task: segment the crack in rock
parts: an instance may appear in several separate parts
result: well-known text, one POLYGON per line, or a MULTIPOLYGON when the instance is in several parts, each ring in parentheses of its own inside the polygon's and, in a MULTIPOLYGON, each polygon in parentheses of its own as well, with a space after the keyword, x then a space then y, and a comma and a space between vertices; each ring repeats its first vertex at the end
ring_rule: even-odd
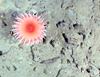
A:
POLYGON ((59 76, 62 69, 63 68, 59 69, 57 74, 56 77, 58 77, 59 76))
POLYGON ((51 59, 41 61, 40 63, 43 64, 48 64, 53 63, 59 59, 61 57, 57 56, 59 57, 55 57, 51 59))
POLYGON ((76 66, 78 69, 78 64, 76 63, 74 57, 73 56, 74 52, 73 54, 73 48, 72 51, 71 55, 70 55, 73 61, 72 61, 76 66))

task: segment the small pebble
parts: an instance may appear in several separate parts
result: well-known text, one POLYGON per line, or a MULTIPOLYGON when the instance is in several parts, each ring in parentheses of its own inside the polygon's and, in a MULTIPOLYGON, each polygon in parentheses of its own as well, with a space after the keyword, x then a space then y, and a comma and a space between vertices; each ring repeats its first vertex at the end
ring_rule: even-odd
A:
POLYGON ((5 13, 2 13, 0 16, 1 19, 4 20, 5 20, 5 13))

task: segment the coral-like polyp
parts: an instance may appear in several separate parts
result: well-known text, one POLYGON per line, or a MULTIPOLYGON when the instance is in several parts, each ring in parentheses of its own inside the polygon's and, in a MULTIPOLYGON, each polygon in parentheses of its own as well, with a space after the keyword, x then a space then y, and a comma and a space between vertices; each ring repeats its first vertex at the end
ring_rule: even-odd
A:
POLYGON ((43 39, 46 35, 45 32, 46 32, 45 28, 45 24, 43 23, 43 19, 41 18, 36 14, 36 15, 28 13, 28 15, 26 12, 25 14, 21 14, 19 18, 18 16, 16 19, 17 20, 13 22, 15 22, 15 25, 12 25, 12 29, 13 27, 12 31, 13 31, 16 38, 19 39, 20 39, 20 41, 27 44, 31 44, 34 45, 34 43, 38 44, 39 42, 43 40, 43 39))

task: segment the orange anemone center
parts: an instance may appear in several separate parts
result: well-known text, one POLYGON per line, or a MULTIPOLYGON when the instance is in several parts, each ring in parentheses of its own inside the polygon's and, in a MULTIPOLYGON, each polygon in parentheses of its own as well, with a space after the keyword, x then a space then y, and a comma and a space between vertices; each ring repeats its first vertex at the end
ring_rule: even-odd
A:
POLYGON ((26 26, 26 32, 27 32, 31 33, 35 31, 35 27, 33 23, 28 23, 26 26))

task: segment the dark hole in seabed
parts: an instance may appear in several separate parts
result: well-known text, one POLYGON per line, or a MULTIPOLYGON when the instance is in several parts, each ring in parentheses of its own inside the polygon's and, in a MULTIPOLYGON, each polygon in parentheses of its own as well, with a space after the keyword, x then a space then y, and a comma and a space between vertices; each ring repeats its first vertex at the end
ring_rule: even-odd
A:
POLYGON ((3 21, 2 21, 5 27, 6 26, 8 25, 3 21))
POLYGON ((0 57, 2 55, 2 51, 0 51, 0 57))
POLYGON ((64 33, 61 35, 63 36, 66 43, 69 43, 69 41, 66 34, 64 33))

